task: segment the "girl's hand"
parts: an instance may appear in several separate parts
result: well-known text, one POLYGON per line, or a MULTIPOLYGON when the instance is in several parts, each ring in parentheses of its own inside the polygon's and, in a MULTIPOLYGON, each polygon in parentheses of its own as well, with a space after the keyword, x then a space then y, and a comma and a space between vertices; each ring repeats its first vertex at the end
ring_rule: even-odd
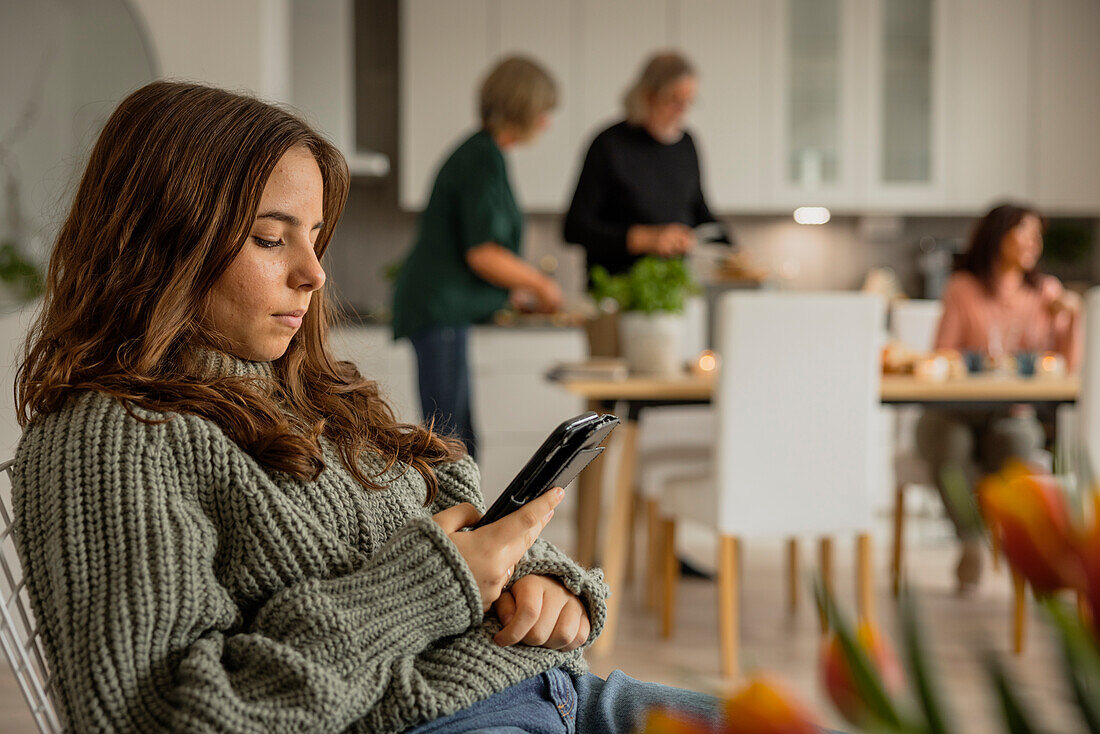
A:
POLYGON ((538 575, 529 575, 517 580, 508 591, 502 593, 493 606, 498 617, 504 626, 494 637, 494 641, 501 646, 508 646, 521 642, 527 645, 563 651, 574 651, 587 641, 590 631, 590 622, 582 602, 556 579, 538 575))
POLYGON ((483 611, 487 611, 492 603, 499 598, 504 587, 511 578, 515 566, 538 537, 564 495, 563 489, 559 487, 545 493, 540 497, 494 523, 468 532, 462 529, 474 524, 481 516, 473 505, 464 502, 433 515, 433 519, 447 534, 465 560, 473 575, 482 598, 483 611))
POLYGON ((1065 312, 1071 316, 1075 316, 1082 310, 1082 300, 1079 294, 1075 292, 1067 290, 1049 303, 1048 308, 1053 316, 1057 316, 1065 312))

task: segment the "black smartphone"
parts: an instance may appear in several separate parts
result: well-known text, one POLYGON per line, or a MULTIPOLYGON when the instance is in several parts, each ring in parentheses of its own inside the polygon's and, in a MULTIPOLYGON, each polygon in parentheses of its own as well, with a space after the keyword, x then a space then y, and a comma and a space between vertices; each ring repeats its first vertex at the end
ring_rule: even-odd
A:
POLYGON ((544 442, 479 521, 473 525, 472 530, 500 519, 540 496, 553 487, 567 485, 605 449, 600 445, 619 422, 619 418, 609 414, 601 415, 591 411, 562 422, 544 442))

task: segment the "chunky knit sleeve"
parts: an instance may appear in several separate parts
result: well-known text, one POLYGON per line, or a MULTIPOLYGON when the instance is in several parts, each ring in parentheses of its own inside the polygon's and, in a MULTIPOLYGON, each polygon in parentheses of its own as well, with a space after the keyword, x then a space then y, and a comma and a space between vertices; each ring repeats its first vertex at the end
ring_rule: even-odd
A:
MULTIPOLYGON (((515 569, 514 578, 535 574, 554 577, 585 603, 592 629, 587 645, 594 641, 602 630, 606 615, 606 599, 609 592, 600 569, 585 569, 551 543, 540 538, 532 545, 515 569)), ((485 504, 480 487, 480 475, 477 466, 468 455, 459 461, 437 467, 436 472, 439 482, 439 495, 432 511, 436 512, 461 502, 470 502, 484 513, 485 504)))
MULTIPOLYGON (((415 658, 436 640, 463 632, 483 619, 477 587, 464 561, 442 530, 427 518, 414 519, 395 532, 373 557, 362 557, 343 573, 284 586, 254 608, 236 601, 214 572, 227 548, 221 532, 233 518, 218 517, 201 495, 216 491, 209 481, 189 481, 189 466, 200 463, 228 475, 248 457, 187 439, 183 418, 149 426, 134 419, 105 397, 81 398, 63 412, 39 418, 24 436, 17 454, 14 494, 18 546, 68 728, 77 731, 158 732, 342 732, 377 708, 416 673, 415 658)), ((295 543, 293 514, 257 513, 271 530, 270 538, 250 525, 246 551, 260 557, 273 542, 295 543)), ((270 562, 269 578, 255 581, 259 585, 295 571, 270 562)), ((298 547, 284 557, 324 556, 326 549, 298 547)))

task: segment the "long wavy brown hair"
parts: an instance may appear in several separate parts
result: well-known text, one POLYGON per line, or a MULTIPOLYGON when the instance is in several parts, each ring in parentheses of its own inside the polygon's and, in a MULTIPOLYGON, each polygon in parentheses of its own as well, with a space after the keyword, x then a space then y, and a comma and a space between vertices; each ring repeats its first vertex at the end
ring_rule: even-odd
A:
POLYGON ((380 489, 379 476, 400 463, 421 473, 428 487, 426 505, 438 491, 433 465, 461 457, 461 444, 422 426, 399 423, 373 381, 363 378, 353 364, 333 358, 326 343, 332 315, 323 289, 314 293, 309 310, 285 354, 273 362, 274 385, 254 378, 213 375, 204 365, 203 350, 226 351, 226 344, 204 324, 211 288, 244 246, 268 178, 282 155, 297 145, 311 150, 323 176, 323 228, 316 241, 317 256, 322 259, 348 196, 349 176, 345 160, 333 146, 295 115, 256 99, 201 85, 159 81, 135 91, 112 113, 94 147, 49 261, 44 306, 27 339, 15 390, 20 422, 24 427, 38 415, 58 411, 77 391, 98 391, 118 399, 132 414, 135 406, 163 413, 188 413, 208 419, 261 464, 303 480, 315 479, 324 468, 319 437, 331 439, 348 471, 365 486, 380 489), (367 473, 361 466, 365 450, 383 456, 384 470, 367 473))

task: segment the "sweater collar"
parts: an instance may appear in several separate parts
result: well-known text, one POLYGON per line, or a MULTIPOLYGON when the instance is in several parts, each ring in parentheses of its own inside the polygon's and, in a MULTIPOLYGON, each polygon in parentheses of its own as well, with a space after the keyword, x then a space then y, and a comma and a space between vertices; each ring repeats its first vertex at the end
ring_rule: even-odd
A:
POLYGON ((274 380, 274 370, 271 362, 261 362, 245 360, 220 351, 209 349, 201 349, 198 354, 200 364, 204 373, 214 377, 256 377, 274 380))

